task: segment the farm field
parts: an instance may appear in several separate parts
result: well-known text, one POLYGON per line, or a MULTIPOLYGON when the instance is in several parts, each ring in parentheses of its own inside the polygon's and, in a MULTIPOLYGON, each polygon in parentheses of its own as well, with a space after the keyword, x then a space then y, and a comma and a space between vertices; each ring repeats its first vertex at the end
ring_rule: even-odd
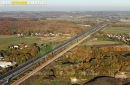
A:
POLYGON ((0 35, 0 50, 7 50, 9 45, 14 44, 12 45, 24 43, 26 44, 30 44, 33 43, 42 44, 52 42, 58 42, 56 41, 61 42, 68 40, 69 38, 64 37, 64 38, 55 37, 53 40, 53 37, 49 38, 51 37, 44 38, 46 37, 43 38, 39 37, 41 38, 37 37, 25 37, 25 38, 13 36, 14 35, 0 35))
POLYGON ((130 20, 119 20, 121 21, 119 22, 130 23, 130 20))
POLYGON ((43 43, 43 41, 37 40, 36 41, 36 37, 35 37, 21 38, 13 36, 8 37, 10 36, 7 37, 5 36, 0 36, 0 50, 6 50, 7 49, 9 45, 14 44, 12 45, 24 43, 28 44, 35 43, 40 43, 38 44, 43 43))
POLYGON ((125 33, 130 32, 130 28, 125 27, 127 28, 123 27, 107 27, 102 30, 102 31, 106 33, 125 33))
POLYGON ((116 22, 116 24, 130 24, 130 22, 116 22))
POLYGON ((122 44, 119 42, 113 41, 109 41, 97 40, 93 40, 86 42, 81 45, 97 45, 110 44, 122 44))

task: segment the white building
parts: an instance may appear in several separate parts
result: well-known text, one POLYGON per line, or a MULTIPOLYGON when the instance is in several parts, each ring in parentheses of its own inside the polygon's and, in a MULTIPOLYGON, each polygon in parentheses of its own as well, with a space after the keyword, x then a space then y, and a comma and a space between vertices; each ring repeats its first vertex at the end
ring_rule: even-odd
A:
POLYGON ((17 45, 13 45, 15 46, 13 47, 18 49, 20 47, 17 45))
POLYGON ((78 79, 77 80, 74 76, 74 78, 70 78, 71 80, 72 85, 73 84, 77 83, 78 79))
POLYGON ((16 64, 16 62, 13 63, 11 62, 0 61, 0 67, 5 68, 12 66, 16 64))

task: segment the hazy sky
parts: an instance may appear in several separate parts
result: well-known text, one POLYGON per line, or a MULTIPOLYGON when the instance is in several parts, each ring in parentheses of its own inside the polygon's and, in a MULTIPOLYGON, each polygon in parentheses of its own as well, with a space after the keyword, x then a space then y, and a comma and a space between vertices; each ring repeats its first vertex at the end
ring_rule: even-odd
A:
MULTIPOLYGON (((30 2, 37 1, 45 2, 48 4, 41 6, 28 6, 30 5, 24 6, 18 6, 6 5, 6 6, 2 4, 2 3, 6 1, 10 1, 10 2, 13 0, 0 0, 0 11, 130 11, 130 0, 27 0, 25 0, 29 2, 30 1, 30 2)), ((18 0, 15 0, 15 1, 19 1, 18 0)), ((21 1, 23 0, 19 0, 20 1, 21 1)))

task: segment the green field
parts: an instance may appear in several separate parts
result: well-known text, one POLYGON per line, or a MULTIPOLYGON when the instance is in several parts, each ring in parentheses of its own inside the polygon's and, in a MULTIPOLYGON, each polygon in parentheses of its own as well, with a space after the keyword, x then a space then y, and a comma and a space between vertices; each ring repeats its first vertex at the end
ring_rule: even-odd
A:
POLYGON ((102 31, 106 33, 126 33, 130 32, 130 28, 125 27, 127 28, 123 27, 107 27, 102 30, 102 31))
POLYGON ((130 24, 130 22, 116 22, 116 24, 130 24))
POLYGON ((120 42, 112 41, 108 41, 96 40, 93 40, 83 43, 83 45, 97 45, 110 44, 120 44, 120 42))
POLYGON ((6 50, 7 49, 9 45, 14 44, 12 45, 24 43, 27 44, 36 43, 40 44, 44 43, 44 42, 40 40, 36 40, 36 37, 20 38, 21 37, 9 36, 11 37, 7 36, 9 37, 1 36, 0 37, 0 50, 6 50))
MULTIPOLYGON (((0 35, 0 50, 7 50, 9 45, 13 44, 14 45, 20 44, 23 43, 27 44, 36 43, 40 45, 43 44, 51 42, 47 40, 46 41, 44 40, 36 39, 39 37, 25 37, 25 38, 13 36, 14 35, 0 35)), ((62 40, 62 38, 57 39, 59 40, 59 42, 62 41, 61 42, 65 40, 62 40)), ((53 41, 52 40, 52 42, 53 42, 53 41)), ((58 44, 59 44, 60 43, 58 43, 58 44)), ((54 45, 54 47, 55 47, 55 46, 54 45)))

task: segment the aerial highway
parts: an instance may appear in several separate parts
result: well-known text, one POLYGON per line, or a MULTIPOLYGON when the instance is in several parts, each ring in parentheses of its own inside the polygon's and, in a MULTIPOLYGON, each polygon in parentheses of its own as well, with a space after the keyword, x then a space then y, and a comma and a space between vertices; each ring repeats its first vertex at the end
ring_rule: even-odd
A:
POLYGON ((16 68, 5 74, 0 76, 0 85, 5 84, 3 83, 8 83, 9 81, 10 80, 17 76, 25 71, 29 68, 33 66, 38 63, 39 63, 40 60, 46 57, 51 54, 56 52, 69 45, 73 42, 79 39, 79 38, 83 38, 81 37, 86 36, 92 33, 92 32, 96 32, 96 30, 98 30, 105 26, 107 23, 105 22, 100 23, 98 26, 95 27, 85 31, 81 34, 75 37, 64 43, 59 46, 44 54, 36 58, 31 60, 32 61, 29 61, 26 63, 16 68))

